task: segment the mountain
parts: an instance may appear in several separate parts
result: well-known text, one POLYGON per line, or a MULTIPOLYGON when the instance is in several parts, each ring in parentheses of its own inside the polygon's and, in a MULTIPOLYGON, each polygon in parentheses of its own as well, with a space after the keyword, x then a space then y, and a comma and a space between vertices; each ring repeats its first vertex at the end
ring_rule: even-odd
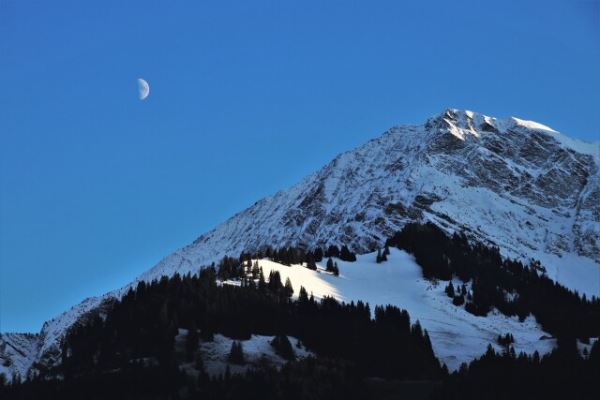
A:
POLYGON ((130 285, 98 298, 91 298, 44 325, 38 336, 2 335, 0 346, 0 372, 25 374, 33 363, 52 364, 59 360, 59 344, 67 329, 93 311, 119 297, 132 285, 141 280, 149 281, 164 275, 193 273, 226 255, 238 256, 241 251, 255 251, 265 247, 347 245, 355 252, 363 254, 381 247, 387 238, 411 221, 432 222, 447 232, 462 231, 475 240, 498 246, 504 256, 526 260, 533 258, 541 261, 549 276, 567 287, 589 295, 600 295, 600 282, 597 277, 600 270, 600 143, 588 143, 571 139, 541 124, 516 118, 499 119, 468 111, 449 109, 419 125, 404 125, 393 127, 382 135, 353 150, 341 154, 324 167, 290 188, 263 199, 198 238, 191 244, 168 256, 130 285))
POLYGON ((483 242, 494 243, 508 256, 527 259, 532 257, 541 260, 553 277, 567 286, 589 294, 600 294, 597 283, 584 280, 580 270, 600 265, 600 143, 591 144, 572 140, 541 124, 514 118, 502 120, 471 112, 450 109, 418 126, 397 126, 356 149, 341 154, 324 167, 290 188, 263 199, 164 259, 140 278, 148 280, 178 272, 194 272, 199 266, 218 260, 226 254, 234 254, 267 246, 303 245, 309 247, 343 243, 359 254, 373 250, 409 221, 431 221, 448 231, 464 230, 483 242))

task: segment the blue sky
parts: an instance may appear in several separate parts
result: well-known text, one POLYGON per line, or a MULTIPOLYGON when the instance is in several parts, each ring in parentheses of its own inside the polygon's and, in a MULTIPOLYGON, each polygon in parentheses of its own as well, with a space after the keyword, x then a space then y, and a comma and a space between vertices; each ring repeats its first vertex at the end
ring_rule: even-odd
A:
POLYGON ((600 6, 598 1, 411 1, 93 1, 54 1, 2 0, 0 10, 0 331, 38 331, 43 322, 88 296, 101 294, 128 282, 170 252, 262 197, 291 185, 338 154, 378 135, 393 124, 421 122, 448 107, 466 108, 500 117, 512 115, 536 120, 577 138, 595 141, 600 135, 600 6), (149 99, 138 101, 136 79, 143 76, 152 85, 149 99))

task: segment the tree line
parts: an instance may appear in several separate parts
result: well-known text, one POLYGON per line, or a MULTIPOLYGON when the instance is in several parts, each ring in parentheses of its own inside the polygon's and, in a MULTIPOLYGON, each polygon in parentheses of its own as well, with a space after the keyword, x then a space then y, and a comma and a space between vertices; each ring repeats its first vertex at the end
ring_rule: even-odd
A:
POLYGON ((537 351, 532 355, 521 354, 516 355, 512 346, 497 354, 490 345, 483 356, 467 365, 463 364, 459 370, 445 378, 443 383, 433 398, 443 400, 496 399, 500 400, 525 399, 597 399, 599 394, 600 360, 600 341, 596 341, 589 352, 582 356, 578 350, 575 339, 559 339, 558 347, 552 352, 541 358, 537 351))

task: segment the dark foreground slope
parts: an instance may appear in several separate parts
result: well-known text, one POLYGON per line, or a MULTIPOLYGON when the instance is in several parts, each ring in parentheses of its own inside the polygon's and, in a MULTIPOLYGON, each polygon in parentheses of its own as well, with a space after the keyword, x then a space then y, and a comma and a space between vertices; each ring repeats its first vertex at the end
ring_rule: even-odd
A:
MULTIPOLYGON (((597 377, 600 372, 600 342, 596 341, 585 354, 577 350, 577 339, 589 342, 599 335, 600 305, 597 299, 588 300, 555 284, 541 274, 539 265, 526 266, 500 259, 497 249, 470 243, 461 235, 447 236, 434 225, 409 225, 388 240, 388 246, 397 246, 413 253, 423 268, 424 275, 431 279, 445 280, 452 276, 477 282, 474 290, 463 299, 473 313, 485 313, 485 307, 498 307, 507 313, 525 314, 534 313, 558 339, 558 348, 547 356, 516 354, 507 339, 504 352, 497 353, 490 347, 485 355, 450 375, 434 356, 428 334, 417 322, 411 323, 408 313, 395 307, 376 307, 373 311, 363 302, 344 304, 327 297, 318 302, 301 289, 297 300, 291 300, 292 290, 274 273, 267 279, 248 262, 250 254, 242 254, 239 259, 226 259, 217 268, 207 267, 197 276, 174 276, 138 286, 88 322, 70 331, 63 345, 61 363, 25 380, 0 388, 2 399, 55 398, 123 399, 216 398, 314 399, 413 398, 563 398, 594 398, 598 395, 597 377), (210 373, 202 345, 213 342, 219 334, 242 342, 255 334, 273 336, 272 347, 287 362, 281 366, 264 361, 235 374, 228 369, 222 374, 210 373), (297 338, 312 355, 300 357, 298 349, 291 346, 288 337, 297 338), (520 293, 512 305, 496 295, 507 289, 520 293), (218 276, 239 281, 240 286, 219 284, 218 276), (186 332, 184 346, 176 346, 181 332, 186 332), (536 293, 541 302, 526 296, 527 292, 536 293), (543 302, 556 297, 561 299, 559 303, 543 302), (552 317, 553 313, 563 319, 563 323, 552 317), (455 261, 442 263, 444 256, 455 261)), ((314 260, 316 254, 330 255, 331 249, 310 251, 290 248, 270 251, 269 256, 282 262, 314 260)), ((232 367, 246 364, 243 348, 232 346, 229 360, 232 367)), ((386 262, 383 250, 381 262, 386 262)), ((462 296, 458 289, 455 298, 462 296)))
MULTIPOLYGON (((4 388, 3 398, 52 398, 168 398, 173 395, 188 399, 201 394, 222 398, 254 398, 259 395, 269 398, 352 398, 363 396, 363 380, 370 376, 405 380, 440 379, 445 372, 433 354, 428 336, 417 323, 412 325, 406 312, 394 307, 377 307, 374 319, 367 304, 341 304, 330 298, 317 302, 303 291, 297 301, 291 301, 289 292, 274 275, 268 283, 262 279, 244 286, 217 285, 215 271, 208 267, 197 277, 181 277, 165 278, 149 285, 141 284, 113 306, 104 320, 99 317, 68 334, 63 350, 63 359, 60 366, 44 371, 37 377, 20 384, 4 388), (249 370, 243 375, 209 376, 204 369, 203 356, 198 350, 198 342, 211 342, 217 332, 242 341, 253 334, 270 335, 280 339, 281 343, 274 340, 273 347, 290 361, 280 370, 268 363, 249 370), (296 360, 286 335, 297 337, 316 356, 296 360), (188 329, 184 352, 177 351, 174 345, 179 328, 188 329), (186 372, 179 367, 187 360, 194 360, 194 367, 186 372)), ((244 362, 232 359, 233 364, 244 362)))

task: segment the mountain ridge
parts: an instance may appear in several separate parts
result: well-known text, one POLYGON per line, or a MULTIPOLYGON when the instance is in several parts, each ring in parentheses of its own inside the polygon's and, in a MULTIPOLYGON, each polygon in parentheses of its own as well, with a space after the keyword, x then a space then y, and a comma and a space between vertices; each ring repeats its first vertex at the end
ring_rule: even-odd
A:
MULTIPOLYGON (((201 260, 216 261, 226 252, 235 254, 245 250, 256 250, 265 244, 258 240, 240 243, 240 239, 231 236, 241 224, 241 230, 253 229, 247 222, 268 221, 270 232, 253 230, 254 235, 258 234, 276 245, 316 245, 325 246, 334 242, 330 231, 313 241, 310 236, 329 223, 337 223, 332 204, 337 201, 336 180, 359 181, 361 185, 383 178, 376 174, 360 177, 360 168, 348 169, 343 173, 349 157, 355 155, 362 167, 368 158, 381 156, 381 147, 400 142, 400 149, 417 152, 415 157, 406 156, 394 159, 387 157, 388 162, 380 163, 378 171, 386 174, 383 179, 400 169, 423 162, 428 162, 429 155, 442 155, 450 149, 454 151, 463 149, 484 135, 510 131, 513 135, 533 132, 537 139, 560 138, 551 150, 561 149, 566 137, 542 125, 518 119, 497 120, 473 112, 450 109, 428 120, 423 126, 413 125, 397 126, 356 149, 342 153, 320 170, 303 179, 300 183, 261 200, 196 239, 193 243, 174 253, 142 276, 142 279, 150 279, 172 269, 187 270, 195 268, 201 260), (497 131, 485 131, 480 134, 467 121, 479 119, 497 131), (214 240, 230 244, 220 253, 206 244, 214 240), (281 220, 278 233, 271 225, 281 220), (325 223, 318 224, 316 217, 321 217, 325 223)), ((400 189, 410 194, 403 199, 400 193, 394 193, 386 199, 386 188, 375 187, 370 200, 363 201, 363 209, 352 214, 361 220, 360 212, 374 205, 377 197, 381 198, 379 206, 390 215, 391 224, 362 236, 357 244, 348 230, 355 228, 348 224, 344 225, 345 232, 337 233, 338 243, 343 241, 355 251, 364 252, 381 244, 385 237, 403 225, 393 214, 398 211, 404 212, 406 220, 418 217, 422 209, 438 201, 440 193, 415 193, 414 186, 426 187, 428 183, 411 178, 400 189), (369 235, 377 235, 371 241, 369 235)), ((554 206, 556 213, 564 213, 563 208, 586 207, 591 209, 596 198, 600 198, 597 157, 591 156, 591 148, 600 144, 579 142, 577 148, 586 150, 570 166, 576 174, 583 177, 577 192, 589 195, 583 199, 567 198, 576 185, 567 185, 561 189, 564 198, 556 197, 551 201, 542 196, 528 193, 526 188, 515 188, 516 193, 524 196, 510 201, 537 200, 542 207, 554 206), (585 171, 585 162, 593 164, 593 170, 585 171), (590 176, 593 181, 590 185, 582 181, 590 176)), ((496 167, 496 172, 508 183, 517 179, 509 169, 513 166, 500 163, 489 165, 488 158, 476 157, 472 160, 484 164, 475 174, 462 174, 459 178, 471 185, 484 182, 493 189, 500 190, 484 167, 496 167)), ((586 243, 578 236, 580 254, 586 256, 598 254, 598 207, 591 210, 596 226, 593 243, 586 243)), ((545 184, 544 180, 572 178, 572 174, 558 176, 550 169, 548 176, 526 172, 525 178, 545 184)), ((549 151, 536 155, 535 143, 525 145, 526 157, 542 159, 549 151)), ((460 166, 460 160, 442 160, 434 166, 457 170, 460 166)), ((502 143, 494 140, 488 146, 502 152, 502 143)), ((342 195, 357 187, 356 183, 351 189, 342 190, 342 195)), ((563 158, 570 158, 573 154, 565 154, 563 147, 563 158)), ((423 175, 431 171, 408 171, 419 173, 423 175)), ((487 240, 490 235, 480 235, 480 239, 487 240)), ((457 173, 449 171, 450 178, 457 173)), ((511 256, 520 256, 516 250, 511 256)), ((337 214, 349 213, 345 210, 337 214)), ((533 247, 529 242, 525 247, 533 247)))

